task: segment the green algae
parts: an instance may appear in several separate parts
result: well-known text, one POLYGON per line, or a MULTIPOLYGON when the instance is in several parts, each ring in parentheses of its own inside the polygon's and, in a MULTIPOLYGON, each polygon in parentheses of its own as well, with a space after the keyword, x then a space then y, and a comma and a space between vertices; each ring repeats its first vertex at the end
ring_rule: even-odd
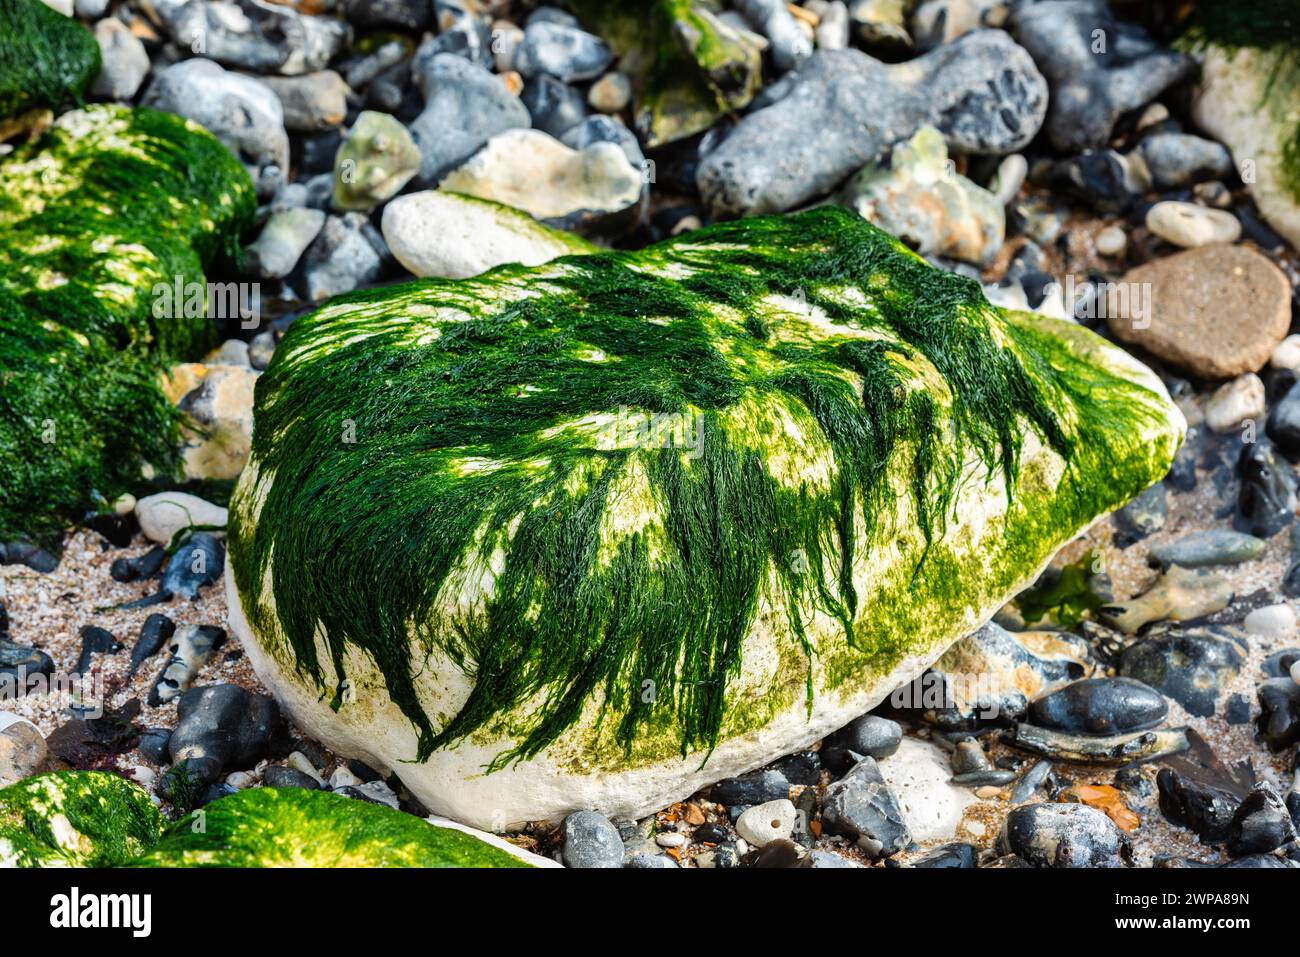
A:
POLYGON ((131 862, 132 866, 151 867, 435 867, 520 868, 532 865, 467 833, 434 826, 401 811, 331 793, 293 788, 256 788, 225 797, 175 822, 150 851, 131 862))
POLYGON ((156 309, 155 286, 204 281, 204 265, 230 266, 238 252, 238 234, 253 218, 253 185, 237 159, 207 132, 180 117, 151 110, 98 106, 63 115, 44 136, 0 161, 0 389, 0 541, 23 536, 50 537, 87 510, 100 509, 140 474, 142 459, 168 474, 176 465, 178 415, 159 388, 158 377, 170 362, 195 358, 212 346, 216 331, 206 316, 156 309))
POLYGON ((346 693, 349 646, 374 659, 392 699, 420 733, 417 760, 471 736, 505 735, 516 742, 491 767, 534 756, 572 729, 591 699, 604 702, 595 734, 630 760, 672 737, 683 755, 765 722, 797 690, 811 703, 813 658, 819 658, 828 691, 898 660, 923 637, 937 641, 934 610, 988 600, 1022 582, 1064 539, 1163 475, 1180 437, 1167 424, 1167 400, 1097 363, 1091 333, 992 309, 975 282, 932 268, 894 239, 852 213, 828 206, 801 214, 722 223, 638 252, 569 257, 532 270, 508 265, 467 281, 428 280, 347 296, 296 322, 259 383, 252 466, 232 500, 231 557, 243 606, 257 632, 339 708, 346 693), (973 559, 942 540, 973 460, 1004 479, 1012 510, 1001 555, 973 559), (790 641, 782 660, 800 662, 798 689, 780 686, 741 707, 726 697, 758 608, 775 593, 790 641), (436 653, 473 678, 473 691, 455 714, 429 716, 418 701, 414 678, 436 653), (619 439, 618 417, 698 423, 697 444, 619 439), (917 557, 896 580, 855 587, 855 557, 882 547, 917 557), (1051 482, 1020 468, 1022 445, 1031 432, 1064 460, 1065 477, 1051 482), (839 623, 837 647, 813 647, 806 624, 818 615, 839 623), (336 683, 327 685, 317 641, 323 642, 336 683))
POLYGON ((111 772, 55 772, 28 778, 0 791, 0 866, 33 867, 169 867, 188 866, 267 867, 530 867, 528 863, 472 835, 433 825, 397 810, 325 792, 267 788, 248 790, 223 798, 168 824, 142 788, 111 772))
POLYGON ((80 102, 86 89, 99 73, 101 62, 100 50, 91 32, 74 18, 65 16, 38 0, 0 0, 0 120, 34 107, 57 108, 80 102))
POLYGON ((718 5, 697 0, 635 0, 615 5, 597 0, 573 0, 569 4, 588 27, 601 35, 620 59, 620 67, 633 78, 635 98, 634 121, 644 145, 652 148, 699 133, 711 126, 718 117, 748 105, 761 87, 761 50, 753 40, 718 19, 718 5))
POLYGON ((165 822, 143 789, 110 772, 59 772, 27 778, 0 791, 0 866, 32 867, 61 866, 111 867, 125 864, 157 841, 165 822))

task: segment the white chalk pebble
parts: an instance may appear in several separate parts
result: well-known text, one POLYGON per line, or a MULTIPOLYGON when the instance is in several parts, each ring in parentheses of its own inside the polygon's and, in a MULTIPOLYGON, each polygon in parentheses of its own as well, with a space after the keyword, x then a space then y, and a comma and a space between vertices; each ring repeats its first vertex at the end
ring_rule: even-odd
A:
POLYGON ((1253 635, 1271 638, 1282 638, 1294 634, 1296 626, 1296 613, 1286 604, 1277 604, 1259 608, 1249 613, 1243 623, 1247 632, 1253 635))

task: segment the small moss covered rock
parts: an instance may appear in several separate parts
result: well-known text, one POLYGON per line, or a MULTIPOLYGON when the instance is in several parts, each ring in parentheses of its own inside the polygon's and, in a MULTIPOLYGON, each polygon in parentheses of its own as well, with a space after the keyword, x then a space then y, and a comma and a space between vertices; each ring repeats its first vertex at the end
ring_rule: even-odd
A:
POLYGON ((0 0, 0 120, 34 107, 57 108, 80 102, 86 89, 99 73, 101 62, 99 47, 91 32, 79 22, 52 9, 40 0, 0 0))
POLYGON ((258 385, 253 451, 231 503, 230 618, 260 675, 305 727, 336 749, 391 769, 434 811, 492 829, 585 807, 636 818, 708 783, 799 749, 868 710, 1033 580, 1059 546, 1165 474, 1185 424, 1151 371, 1080 326, 991 308, 976 282, 931 267, 894 238, 840 207, 798 214, 721 223, 636 252, 563 257, 538 267, 503 266, 469 280, 424 280, 340 298, 294 324, 258 385))
POLYGON ((202 294, 200 309, 187 309, 192 289, 206 290, 204 266, 234 261, 239 233, 251 220, 254 207, 252 184, 236 158, 207 132, 178 116, 144 109, 97 106, 64 114, 44 136, 0 160, 0 470, 0 541, 27 535, 50 535, 86 510, 103 508, 123 486, 139 477, 143 460, 166 472, 176 467, 178 415, 159 387, 160 374, 171 362, 202 356, 216 337, 202 294))
POLYGON ((115 774, 104 772, 50 773, 28 778, 0 791, 0 867, 120 867, 154 844, 158 839, 165 821, 144 790, 115 774))
POLYGON ((0 790, 0 867, 194 867, 525 867, 548 862, 492 838, 482 839, 464 830, 432 824, 404 812, 331 793, 289 788, 261 788, 237 792, 168 824, 142 788, 111 772, 75 772, 41 774, 0 790))
POLYGON ((709 128, 720 116, 749 105, 762 83, 762 49, 754 35, 734 28, 719 18, 713 5, 695 0, 637 0, 616 4, 595 0, 579 0, 570 4, 585 23, 607 41, 634 82, 634 122, 646 147, 655 147, 690 136, 709 128))

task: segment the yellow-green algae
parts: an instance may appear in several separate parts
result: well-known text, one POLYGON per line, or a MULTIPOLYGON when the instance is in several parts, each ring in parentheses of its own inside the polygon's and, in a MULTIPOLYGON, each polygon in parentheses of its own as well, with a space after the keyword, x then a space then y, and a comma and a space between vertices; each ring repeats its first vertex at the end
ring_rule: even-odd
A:
POLYGON ((261 788, 242 791, 212 803, 168 825, 144 789, 111 772, 55 772, 26 779, 0 791, 0 866, 181 867, 531 867, 528 863, 467 833, 432 825, 400 811, 330 793, 291 788, 261 788))
POLYGON ((89 30, 75 19, 61 14, 39 0, 0 0, 0 120, 34 107, 60 107, 80 101, 87 87, 99 73, 102 60, 98 44, 89 30))
POLYGON ((466 281, 428 280, 343 297, 295 323, 259 384, 252 465, 232 500, 231 557, 242 606, 267 649, 340 707, 351 694, 345 660, 351 647, 373 659, 391 697, 421 735, 415 760, 467 738, 515 741, 491 767, 534 756, 573 730, 591 701, 602 702, 593 740, 570 750, 584 766, 638 763, 712 747, 719 739, 759 728, 800 694, 812 708, 814 659, 820 694, 862 685, 946 637, 959 610, 994 603, 1035 572, 1062 542, 1163 475, 1181 438, 1167 400, 1097 360, 1105 346, 1084 328, 991 308, 975 282, 931 267, 896 240, 848 211, 832 208, 719 224, 640 251, 565 258, 538 268, 503 267, 466 281), (767 691, 740 704, 729 692, 741 669, 743 644, 762 607, 782 642, 776 676, 767 691), (989 483, 1005 482, 1006 518, 981 537, 943 537, 976 462, 989 483), (700 451, 617 441, 619 415, 676 415, 701 424, 700 451), (456 713, 425 713, 414 678, 436 653, 473 680, 473 692, 456 713), (863 589, 854 582, 855 556, 894 551, 904 559, 863 589), (1063 460, 1062 475, 1019 466, 1029 433, 1063 460), (813 647, 807 624, 832 622, 838 640, 813 647), (330 658, 329 675, 317 655, 318 637, 330 658))
POLYGON ((110 772, 61 772, 26 778, 0 791, 0 866, 33 867, 66 866, 108 867, 122 866, 157 842, 165 821, 143 789, 110 772))
POLYGON ((238 160, 204 129, 180 117, 147 109, 96 106, 64 114, 44 136, 0 160, 0 473, 0 541, 23 536, 50 536, 86 510, 99 508, 139 475, 143 459, 165 473, 176 464, 177 414, 159 387, 159 374, 173 361, 196 358, 214 343, 215 330, 207 315, 155 308, 154 287, 205 282, 205 265, 234 263, 240 231, 251 221, 255 205, 252 183, 238 160))

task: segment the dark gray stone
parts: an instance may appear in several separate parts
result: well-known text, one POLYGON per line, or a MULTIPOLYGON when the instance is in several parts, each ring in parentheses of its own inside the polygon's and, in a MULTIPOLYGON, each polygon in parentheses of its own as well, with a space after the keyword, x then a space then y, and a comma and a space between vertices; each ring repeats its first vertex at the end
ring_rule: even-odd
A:
POLYGON ((617 868, 623 865, 624 847, 617 829, 607 818, 593 811, 578 811, 567 816, 563 824, 563 837, 562 854, 564 865, 573 868, 617 868))
POLYGON ((841 775, 853 767, 862 757, 884 758, 896 753, 901 742, 902 728, 896 721, 869 714, 858 718, 827 737, 823 742, 820 754, 822 763, 834 774, 841 775))
POLYGON ((825 831, 851 839, 872 858, 889 857, 911 844, 911 837, 898 804, 880 772, 874 758, 866 757, 841 779, 827 787, 823 798, 822 819, 825 831))
POLYGON ((1121 866, 1121 852, 1124 846, 1121 833, 1103 812, 1081 804, 1065 803, 1039 803, 1014 808, 1007 816, 998 842, 1002 850, 1016 855, 1033 866, 1060 868, 1096 868, 1121 866))
POLYGON ((1147 729, 1161 723, 1168 711, 1167 703, 1161 694, 1140 681, 1124 677, 1108 677, 1079 680, 1030 704, 1029 721, 1040 726, 1073 733, 1107 735, 1147 729))
POLYGON ((1051 84, 1051 100, 1045 127, 1052 144, 1059 150, 1070 152, 1104 146, 1119 115, 1150 103, 1165 89, 1193 75, 1196 63, 1187 55, 1159 48, 1140 26, 1115 19, 1104 0, 1055 0, 1017 5, 1012 21, 1013 32, 1051 84))

